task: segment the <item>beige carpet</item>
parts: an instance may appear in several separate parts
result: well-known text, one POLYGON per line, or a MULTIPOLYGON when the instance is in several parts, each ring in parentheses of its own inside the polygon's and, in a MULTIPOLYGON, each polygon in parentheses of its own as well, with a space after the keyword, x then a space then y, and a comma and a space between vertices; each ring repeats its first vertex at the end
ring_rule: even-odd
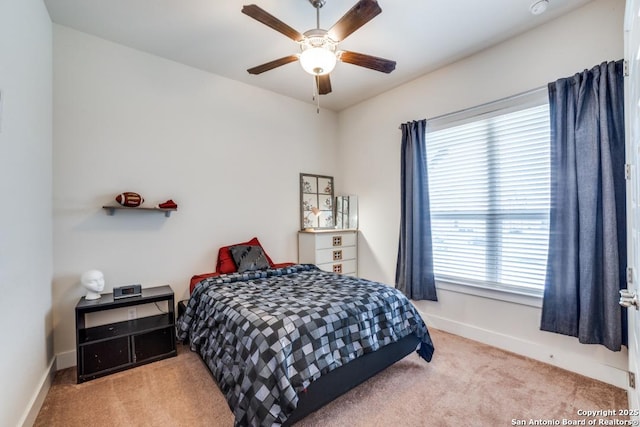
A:
MULTIPOLYGON (((627 407, 627 398, 624 390, 538 362, 436 330, 431 330, 436 352, 430 364, 413 354, 301 421, 296 426, 508 426, 515 425, 513 420, 584 420, 603 419, 609 421, 612 417, 585 418, 577 415, 577 410, 616 409, 627 407)), ((224 399, 202 361, 185 347, 179 346, 179 356, 77 385, 75 381, 75 367, 58 372, 35 424, 42 427, 106 426, 233 426, 233 419, 224 399)))

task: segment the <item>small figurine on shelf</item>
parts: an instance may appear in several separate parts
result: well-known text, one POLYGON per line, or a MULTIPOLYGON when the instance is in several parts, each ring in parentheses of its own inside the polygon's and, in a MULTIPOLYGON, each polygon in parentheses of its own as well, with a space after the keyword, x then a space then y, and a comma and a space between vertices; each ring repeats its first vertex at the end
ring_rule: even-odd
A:
POLYGON ((166 201, 157 205, 158 208, 163 209, 177 209, 178 205, 171 199, 170 199, 166 201))
POLYGON ((88 270, 82 274, 81 278, 81 282, 83 286, 87 289, 87 293, 85 296, 85 300, 93 300, 101 298, 101 293, 104 289, 105 282, 103 273, 97 270, 88 270))

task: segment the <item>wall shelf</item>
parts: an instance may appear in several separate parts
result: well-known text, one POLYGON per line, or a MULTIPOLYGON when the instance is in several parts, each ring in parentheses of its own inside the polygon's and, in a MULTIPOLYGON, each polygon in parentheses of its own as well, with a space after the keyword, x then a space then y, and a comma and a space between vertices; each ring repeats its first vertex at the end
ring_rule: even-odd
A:
POLYGON ((149 207, 131 207, 110 205, 106 205, 102 207, 107 211, 107 214, 111 216, 115 214, 116 210, 142 211, 149 212, 153 211, 160 212, 164 212, 166 217, 170 217, 171 212, 177 211, 177 208, 173 208, 169 209, 165 208, 149 207))

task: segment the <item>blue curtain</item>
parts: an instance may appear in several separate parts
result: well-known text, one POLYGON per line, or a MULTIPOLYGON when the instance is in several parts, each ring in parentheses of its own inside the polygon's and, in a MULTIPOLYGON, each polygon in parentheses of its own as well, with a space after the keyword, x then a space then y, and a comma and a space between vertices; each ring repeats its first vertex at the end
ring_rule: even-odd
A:
POLYGON ((568 78, 561 79, 548 85, 550 105, 551 131, 551 202, 549 248, 541 324, 542 330, 578 337, 580 343, 601 344, 617 352, 626 341, 626 315, 618 304, 620 288, 625 288, 626 250, 624 101, 623 96, 623 61, 605 63, 568 78))
POLYGON ((426 120, 420 120, 401 125, 402 134, 401 153, 401 217, 399 246, 396 270, 396 287, 400 290, 409 298, 415 300, 430 300, 437 301, 435 282, 433 268, 432 243, 426 153, 426 120))

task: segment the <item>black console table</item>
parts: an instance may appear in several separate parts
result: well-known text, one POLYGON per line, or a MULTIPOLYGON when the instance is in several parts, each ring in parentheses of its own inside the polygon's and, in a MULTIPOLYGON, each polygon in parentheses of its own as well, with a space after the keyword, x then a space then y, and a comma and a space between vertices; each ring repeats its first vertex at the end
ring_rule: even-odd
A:
POLYGON ((76 326, 77 382, 80 383, 109 374, 176 355, 174 300, 174 293, 169 285, 142 289, 142 295, 114 300, 113 294, 103 294, 101 298, 96 300, 88 300, 81 298, 75 309, 76 326), (167 301, 168 309, 166 313, 92 327, 85 327, 85 314, 157 302, 167 301))

